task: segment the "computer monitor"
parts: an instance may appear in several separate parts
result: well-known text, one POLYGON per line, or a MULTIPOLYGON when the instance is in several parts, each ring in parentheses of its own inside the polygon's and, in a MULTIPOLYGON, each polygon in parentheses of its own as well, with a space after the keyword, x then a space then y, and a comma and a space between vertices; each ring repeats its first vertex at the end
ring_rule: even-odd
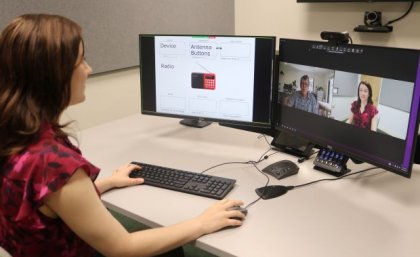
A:
POLYGON ((420 85, 420 69, 419 64, 420 50, 349 44, 339 45, 323 42, 288 39, 279 39, 279 92, 278 103, 279 113, 276 120, 276 129, 290 132, 303 137, 319 146, 328 148, 360 161, 364 161, 406 177, 410 178, 418 130, 420 85))
POLYGON ((251 124, 258 127, 270 127, 272 120, 271 108, 272 104, 271 98, 274 69, 276 38, 267 36, 244 36, 166 35, 147 35, 141 34, 139 38, 141 101, 141 112, 146 114, 182 118, 181 124, 202 127, 204 121, 217 121, 238 124, 251 124))
POLYGON ((297 3, 324 3, 328 2, 332 3, 351 2, 366 2, 370 3, 375 2, 403 2, 420 1, 418 0, 297 0, 297 3))

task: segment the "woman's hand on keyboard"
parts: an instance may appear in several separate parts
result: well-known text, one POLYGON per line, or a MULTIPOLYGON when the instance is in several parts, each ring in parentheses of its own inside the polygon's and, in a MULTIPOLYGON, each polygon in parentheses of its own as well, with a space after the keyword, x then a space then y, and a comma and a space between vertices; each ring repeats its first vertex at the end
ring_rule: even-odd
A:
POLYGON ((136 185, 142 184, 145 180, 142 178, 130 178, 129 175, 131 171, 137 169, 141 169, 141 167, 134 164, 128 163, 130 164, 123 165, 121 166, 112 173, 112 175, 106 178, 98 180, 95 181, 95 185, 96 185, 100 193, 103 193, 113 188, 118 188, 136 185))

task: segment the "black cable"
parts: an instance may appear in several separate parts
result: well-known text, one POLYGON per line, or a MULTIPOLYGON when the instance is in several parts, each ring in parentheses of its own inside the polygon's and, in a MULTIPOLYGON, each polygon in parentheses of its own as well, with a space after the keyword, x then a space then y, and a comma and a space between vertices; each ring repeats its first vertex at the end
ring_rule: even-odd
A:
MULTIPOLYGON (((269 176, 260 170, 256 165, 264 160, 268 159, 271 156, 280 152, 276 151, 268 155, 267 154, 269 151, 274 150, 264 134, 262 134, 257 138, 263 137, 269 146, 269 149, 264 152, 257 161, 250 160, 245 162, 227 162, 215 165, 204 170, 200 173, 202 174, 206 172, 211 169, 225 165, 230 164, 252 164, 259 172, 265 176, 267 180, 264 186, 265 188, 269 184, 270 180, 269 176)), ((246 205, 245 209, 249 208, 251 206, 261 199, 260 195, 259 198, 258 198, 247 205, 246 205)))
POLYGON ((296 188, 305 186, 316 183, 323 181, 332 181, 342 179, 342 178, 354 175, 365 172, 371 170, 379 168, 379 167, 374 166, 363 170, 351 173, 346 174, 335 178, 329 178, 317 180, 302 184, 293 186, 289 186, 292 187, 290 190, 296 188))
POLYGON ((349 40, 351 45, 352 43, 353 45, 353 41, 351 37, 350 36, 349 34, 347 37, 349 40))
POLYGON ((308 158, 309 160, 311 158, 319 152, 319 149, 318 151, 314 151, 308 158))
MULTIPOLYGON (((268 188, 267 187, 270 181, 270 177, 265 173, 260 170, 256 165, 255 163, 253 164, 256 169, 262 174, 266 177, 267 180, 264 186, 264 188, 268 188)), ((251 206, 257 202, 262 199, 262 195, 265 193, 263 191, 263 194, 262 194, 255 200, 251 202, 245 206, 245 209, 247 209, 251 206)))
POLYGON ((264 138, 265 140, 270 147, 271 145, 267 138, 265 134, 260 134, 257 138, 265 137, 264 138))
POLYGON ((241 162, 237 161, 221 163, 213 166, 206 169, 199 173, 203 174, 209 170, 225 165, 232 164, 252 164, 257 161, 254 161, 250 160, 250 161, 241 162))
POLYGON ((250 161, 240 162, 238 161, 221 163, 208 168, 200 172, 202 174, 208 171, 209 170, 225 165, 232 164, 257 164, 267 159, 271 156, 277 153, 278 152, 275 152, 269 155, 267 155, 268 152, 272 150, 271 146, 270 144, 270 148, 263 153, 257 161, 249 160, 250 161))
MULTIPOLYGON (((215 165, 202 171, 201 174, 202 174, 209 170, 223 165, 232 164, 252 164, 261 174, 265 176, 267 180, 264 186, 263 185, 264 190, 257 199, 248 204, 243 208, 247 209, 253 205, 257 202, 262 199, 262 197, 267 189, 270 182, 270 177, 260 169, 258 168, 257 164, 277 153, 277 151, 268 155, 267 154, 272 148, 267 149, 256 162, 252 160, 244 162, 227 162, 215 165)), ((272 187, 280 187, 284 190, 284 194, 293 189, 309 185, 323 181, 332 181, 342 179, 342 178, 362 173, 371 170, 379 168, 375 166, 376 167, 371 167, 360 171, 346 174, 339 177, 333 178, 329 178, 317 180, 302 184, 293 186, 275 185, 272 187)), ((306 159, 310 158, 318 152, 317 150, 308 157, 306 159)))
POLYGON ((269 149, 272 150, 276 151, 272 153, 267 155, 267 157, 271 157, 271 156, 279 153, 279 151, 277 149, 273 148, 269 149))
MULTIPOLYGON (((332 181, 342 179, 342 178, 354 175, 371 170, 379 168, 380 167, 371 167, 360 171, 347 174, 343 175, 339 177, 333 178, 322 179, 294 186, 275 185, 271 186, 270 185, 270 190, 275 190, 280 193, 276 196, 276 197, 280 196, 287 193, 287 192, 296 188, 305 186, 313 184, 318 182, 325 181, 332 181)), ((247 208, 251 205, 260 200, 262 196, 268 188, 268 184, 266 184, 266 185, 263 190, 264 190, 260 197, 256 200, 255 201, 250 203, 246 208, 247 208)))
POLYGON ((267 156, 267 153, 273 149, 270 148, 264 152, 260 157, 256 163, 259 163, 263 160, 267 159, 269 156, 267 156))
MULTIPOLYGON (((200 173, 202 174, 211 169, 221 166, 229 164, 252 164, 259 172, 265 176, 267 180, 264 186, 266 188, 268 185, 270 181, 270 177, 259 169, 256 164, 257 164, 267 159, 271 156, 278 153, 278 151, 275 152, 268 155, 267 154, 268 152, 272 150, 271 146, 270 144, 270 148, 263 153, 260 158, 256 161, 251 160, 244 162, 227 162, 215 165, 204 170, 200 173)), ((245 209, 247 209, 261 199, 261 196, 258 197, 258 198, 247 205, 246 205, 245 209)))
POLYGON ((415 1, 411 1, 410 7, 408 9, 403 15, 398 18, 395 19, 388 22, 384 25, 385 27, 388 26, 393 23, 398 21, 402 19, 409 14, 412 9, 414 5, 415 1))

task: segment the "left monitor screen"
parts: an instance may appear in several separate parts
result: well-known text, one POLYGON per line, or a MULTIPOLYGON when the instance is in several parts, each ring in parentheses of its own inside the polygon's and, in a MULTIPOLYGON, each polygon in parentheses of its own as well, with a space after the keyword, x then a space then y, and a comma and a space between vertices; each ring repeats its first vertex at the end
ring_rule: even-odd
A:
POLYGON ((175 35, 139 35, 141 96, 142 114, 148 114, 182 118, 201 119, 241 124, 252 124, 256 126, 270 127, 272 118, 272 107, 271 100, 275 52, 275 37, 231 36, 175 35))

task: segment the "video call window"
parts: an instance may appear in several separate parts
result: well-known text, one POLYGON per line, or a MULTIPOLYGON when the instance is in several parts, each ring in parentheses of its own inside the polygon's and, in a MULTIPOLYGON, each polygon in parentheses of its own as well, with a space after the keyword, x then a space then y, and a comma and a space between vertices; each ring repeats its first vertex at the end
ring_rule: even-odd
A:
POLYGON ((290 63, 280 62, 279 73, 281 77, 279 85, 279 100, 282 105, 292 107, 353 125, 404 140, 406 138, 411 104, 411 97, 415 83, 405 81, 389 79, 375 76, 314 67, 290 63), (304 100, 299 101, 302 97, 304 100))

